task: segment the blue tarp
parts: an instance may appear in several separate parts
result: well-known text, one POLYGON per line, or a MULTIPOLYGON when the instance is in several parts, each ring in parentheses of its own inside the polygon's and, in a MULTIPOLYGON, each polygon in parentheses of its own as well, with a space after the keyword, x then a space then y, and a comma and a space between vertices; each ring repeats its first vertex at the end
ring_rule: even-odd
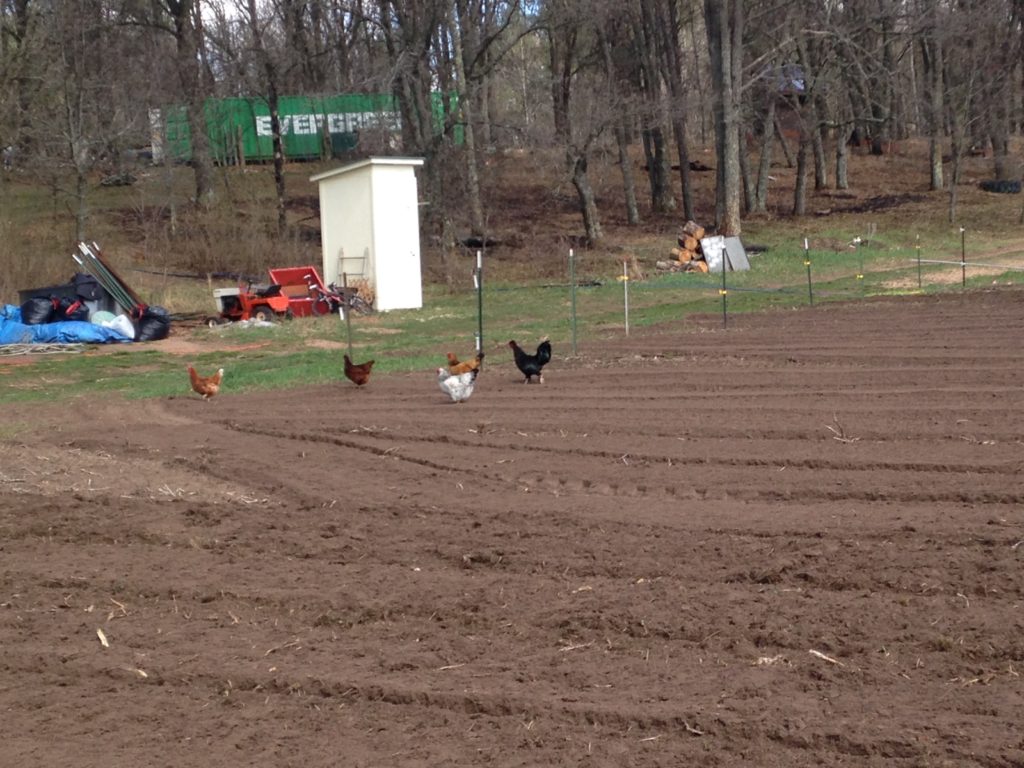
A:
POLYGON ((13 305, 3 305, 0 309, 0 344, 63 343, 95 343, 128 342, 133 340, 115 330, 84 321, 67 321, 33 325, 23 324, 20 307, 13 305))

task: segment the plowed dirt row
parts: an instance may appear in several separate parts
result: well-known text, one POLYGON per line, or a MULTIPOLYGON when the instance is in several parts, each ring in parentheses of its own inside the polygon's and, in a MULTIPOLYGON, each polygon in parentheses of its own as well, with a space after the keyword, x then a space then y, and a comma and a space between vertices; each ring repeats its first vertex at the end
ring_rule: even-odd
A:
POLYGON ((0 689, 4 764, 100 766, 668 766, 835 765, 1008 766, 1024 764, 1024 494, 1023 293, 1005 291, 828 306, 732 319, 726 332, 717 318, 689 320, 680 328, 588 343, 576 360, 557 353, 541 386, 526 386, 496 345, 471 401, 446 403, 429 374, 381 376, 359 391, 346 382, 286 392, 232 394, 228 370, 224 394, 207 404, 185 394, 161 400, 9 407, 1 415, 0 484, 0 689))

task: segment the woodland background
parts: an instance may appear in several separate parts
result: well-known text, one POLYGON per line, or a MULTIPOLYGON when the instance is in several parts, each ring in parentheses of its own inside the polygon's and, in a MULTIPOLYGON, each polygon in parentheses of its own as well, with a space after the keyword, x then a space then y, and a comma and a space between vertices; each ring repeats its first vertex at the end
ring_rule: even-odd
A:
MULTIPOLYGON (((0 0, 0 139, 6 171, 0 175, 0 233, 9 250, 0 286, 33 263, 42 244, 65 250, 71 234, 52 222, 66 218, 76 239, 95 237, 104 179, 123 177, 145 163, 151 109, 187 104, 194 122, 205 98, 243 95, 267 100, 276 132, 275 104, 283 94, 392 93, 403 117, 400 137, 365 137, 354 154, 399 154, 425 157, 420 183, 425 240, 444 249, 495 230, 499 158, 549 158, 542 182, 569 190, 581 246, 601 246, 610 209, 630 227, 668 215, 676 222, 698 217, 694 175, 704 168, 714 173, 712 212, 701 222, 723 234, 741 234, 744 222, 763 216, 802 217, 815 190, 848 188, 851 147, 881 156, 906 139, 928 144, 921 161, 931 190, 944 190, 948 221, 956 222, 959 180, 967 157, 985 155, 992 179, 1017 181, 1021 171, 1011 141, 1022 125, 1023 0, 622 0, 0 0), (774 166, 784 161, 796 174, 783 199, 770 186, 774 166), (597 194, 592 176, 595 165, 616 168, 612 194, 597 194), (440 120, 430 111, 431 93, 449 94, 440 120), (40 221, 28 234, 14 212, 20 206, 40 221)), ((272 246, 281 262, 289 248, 305 248, 292 211, 310 188, 296 183, 283 152, 259 172, 273 191, 246 209, 249 255, 238 253, 239 232, 223 213, 226 197, 234 219, 246 180, 216 167, 195 121, 192 163, 185 173, 171 168, 123 211, 120 227, 136 223, 139 243, 158 237, 161 251, 197 270, 247 266, 272 246)))

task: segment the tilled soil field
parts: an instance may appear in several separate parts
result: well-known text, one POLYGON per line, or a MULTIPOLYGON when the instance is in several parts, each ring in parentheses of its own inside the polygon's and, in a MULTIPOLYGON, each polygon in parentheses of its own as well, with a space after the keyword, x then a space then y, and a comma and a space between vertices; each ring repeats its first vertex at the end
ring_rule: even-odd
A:
POLYGON ((575 360, 558 348, 542 385, 522 385, 506 348, 493 347, 472 400, 447 403, 430 374, 378 376, 363 390, 345 382, 284 392, 232 394, 228 370, 223 394, 208 403, 186 394, 159 400, 6 407, 0 419, 0 660, 0 764, 14 766, 820 766, 824 765, 1017 766, 1024 764, 1024 444, 1024 293, 1004 291, 840 305, 733 318, 724 332, 717 317, 687 321, 683 329, 584 344, 575 360))

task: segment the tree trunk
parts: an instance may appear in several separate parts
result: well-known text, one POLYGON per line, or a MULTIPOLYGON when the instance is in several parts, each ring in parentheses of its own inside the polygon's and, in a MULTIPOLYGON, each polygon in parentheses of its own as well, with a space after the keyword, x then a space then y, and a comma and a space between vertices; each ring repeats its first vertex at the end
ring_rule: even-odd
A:
POLYGON ((961 173, 962 157, 962 153, 955 150, 954 149, 949 187, 948 220, 950 224, 956 223, 956 215, 958 199, 958 187, 961 173))
POLYGON ((795 160, 784 134, 777 115, 775 115, 773 121, 773 126, 776 137, 783 152, 788 168, 793 168, 795 164, 795 160))
POLYGON ((739 164, 740 168, 743 209, 744 213, 749 213, 753 209, 755 192, 754 188, 755 182, 751 171, 749 154, 749 150, 745 141, 741 141, 739 153, 739 164))
POLYGON ((684 83, 683 52, 680 47, 679 32, 682 26, 677 3, 671 0, 665 4, 659 4, 659 17, 656 24, 661 33, 663 54, 665 58, 668 75, 667 79, 672 100, 670 109, 672 129, 675 139, 680 171, 680 182, 684 216, 688 221, 695 218, 694 205, 687 136, 687 90, 684 83), (667 9, 667 19, 663 14, 667 9))
POLYGON ((942 151, 944 117, 942 63, 942 51, 941 42, 936 38, 925 37, 921 42, 921 47, 928 100, 927 114, 929 125, 929 147, 930 189, 934 191, 943 188, 943 174, 942 151))
POLYGON ((681 194, 683 203, 683 215, 688 220, 695 220, 694 197, 692 185, 692 177, 688 152, 687 131, 685 114, 680 114, 673 122, 673 131, 676 141, 677 153, 679 158, 681 194))
POLYGON ((88 207, 87 203, 88 181, 87 177, 84 171, 76 165, 75 184, 75 199, 76 203, 75 214, 75 236, 76 242, 83 242, 86 238, 86 227, 88 219, 88 207))
POLYGON ((662 129, 658 125, 643 130, 642 134, 650 188, 652 210, 657 213, 666 213, 675 209, 675 201, 670 188, 670 181, 671 166, 662 129))
POLYGON ((804 134, 809 138, 814 159, 815 189, 819 191, 828 187, 827 163, 825 157, 822 116, 821 110, 824 106, 824 101, 820 96, 817 88, 818 64, 814 42, 802 37, 797 42, 798 60, 803 70, 805 90, 805 102, 801 108, 802 123, 801 128, 802 134, 801 141, 805 141, 804 134))
POLYGON ((640 223, 641 219, 639 211, 632 166, 632 162, 629 156, 626 127, 624 118, 615 124, 615 134, 618 151, 618 155, 623 181, 623 187, 627 216, 627 220, 630 225, 636 225, 640 223))
POLYGON ((667 94, 665 86, 666 79, 663 64, 658 57, 660 26, 656 18, 652 0, 639 0, 639 15, 633 19, 633 45, 637 62, 636 73, 639 89, 644 96, 646 108, 643 113, 643 134, 650 186, 652 210, 657 213, 665 213, 675 210, 676 206, 671 181, 671 160, 667 147, 666 134, 667 116, 671 110, 666 104, 667 94))
POLYGON ((286 204, 286 194, 284 168, 285 163, 279 107, 278 78, 276 66, 265 46, 258 12, 255 0, 247 0, 248 23, 256 56, 264 74, 270 120, 274 175, 277 210, 277 229, 279 235, 284 235, 287 229, 286 204))
POLYGON ((564 41, 558 34, 550 34, 550 51, 549 58, 552 75, 551 82, 554 129, 555 136, 566 137, 570 135, 569 111, 572 75, 572 62, 576 38, 576 31, 570 31, 564 41))
POLYGON ((167 0, 167 7, 171 14, 174 25, 174 34, 177 48, 176 65, 180 83, 187 100, 188 123, 191 135, 192 165, 195 182, 195 196, 197 204, 207 208, 215 197, 213 159, 211 154, 205 113, 206 93, 206 80, 200 71, 198 31, 195 25, 193 15, 198 13, 193 0, 167 0))
POLYGON ((837 133, 836 146, 836 189, 841 190, 849 189, 848 172, 849 141, 851 130, 842 130, 837 133))
POLYGON ((793 216, 805 216, 806 210, 807 166, 808 146, 810 142, 806 132, 801 134, 797 157, 797 163, 793 210, 793 216))
MULTIPOLYGON (((641 222, 637 198, 632 164, 629 154, 629 145, 627 127, 629 118, 628 105, 623 105, 614 123, 614 132, 618 153, 618 160, 622 176, 624 196, 628 223, 635 226, 641 222)), ((609 89, 616 89, 625 86, 615 68, 611 42, 608 36, 603 29, 599 34, 602 54, 604 61, 605 75, 609 89)))
POLYGON ((741 231, 740 202, 740 182, 737 127, 737 118, 733 90, 732 61, 732 38, 730 32, 730 11, 728 3, 718 0, 704 0, 705 22, 710 53, 717 162, 716 175, 716 224, 718 233, 727 236, 738 236, 741 231))
POLYGON ((28 41, 29 27, 32 15, 29 10, 30 0, 14 0, 12 10, 14 22, 4 31, 12 37, 11 60, 15 96, 17 105, 15 142, 13 146, 22 151, 29 150, 34 137, 31 122, 31 114, 32 96, 37 90, 31 70, 27 63, 30 58, 31 46, 28 41))
POLYGON ((775 116, 777 96, 773 88, 768 88, 766 111, 763 119, 759 147, 759 157, 758 174, 751 213, 767 213, 767 206, 768 184, 770 175, 772 147, 774 135, 775 116))
POLYGON ((828 188, 828 173, 824 142, 822 134, 823 129, 820 123, 820 117, 816 107, 811 108, 811 118, 814 124, 810 127, 815 170, 815 190, 822 190, 828 188))
POLYGON ((603 239, 603 235, 594 193, 587 172, 587 158, 585 153, 570 148, 567 152, 567 160, 570 166, 572 182, 577 191, 581 210, 583 216, 586 236, 588 243, 592 246, 597 244, 603 239))
POLYGON ((485 228, 483 208, 481 199, 479 173, 477 163, 474 116, 475 87, 467 83, 462 39, 468 21, 458 11, 460 4, 456 3, 456 19, 452 25, 451 32, 454 49, 453 59, 456 73, 459 102, 463 118, 463 146, 466 165, 466 193, 469 205, 470 228, 473 236, 483 236, 485 228))
POLYGON ((587 143, 580 147, 573 142, 573 127, 570 117, 570 101, 572 93, 573 70, 576 57, 577 25, 558 25, 550 31, 550 60, 552 68, 552 87, 553 109, 555 116, 556 137, 564 147, 568 173, 577 192, 587 240, 592 245, 601 241, 603 237, 595 196, 587 174, 587 143))
POLYGON ((285 166, 284 151, 279 108, 279 101, 277 89, 274 79, 271 79, 271 83, 268 89, 268 105, 270 113, 271 125, 274 175, 277 210, 277 224, 278 234, 283 236, 287 232, 285 166))

